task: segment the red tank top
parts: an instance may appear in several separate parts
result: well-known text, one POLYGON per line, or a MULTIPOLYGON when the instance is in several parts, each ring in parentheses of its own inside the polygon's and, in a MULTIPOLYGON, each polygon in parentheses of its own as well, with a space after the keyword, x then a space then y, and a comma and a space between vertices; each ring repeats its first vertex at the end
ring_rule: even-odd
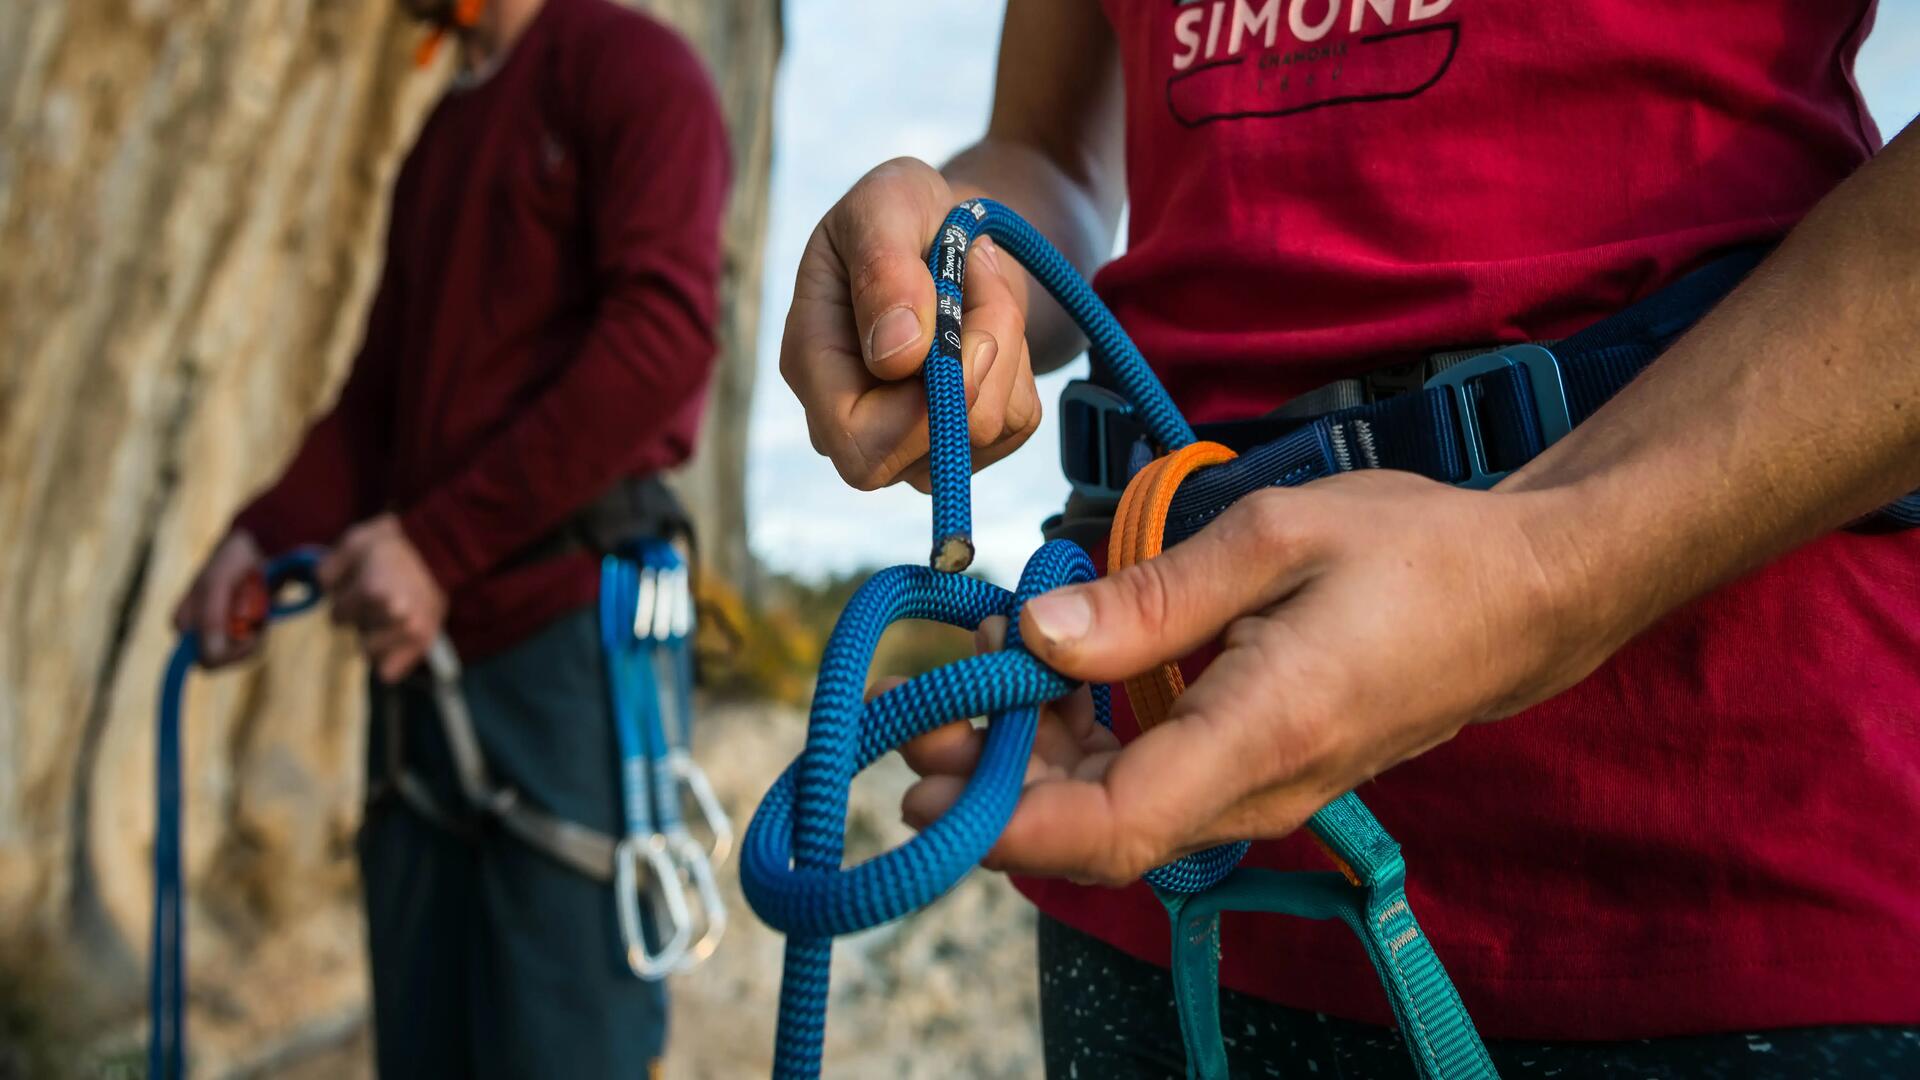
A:
MULTIPOLYGON (((1096 283, 1193 420, 1250 417, 1323 382, 1448 348, 1560 337, 1648 294, 1721 249, 1779 236, 1880 145, 1851 78, 1852 59, 1872 20, 1872 0, 1697 0, 1684 4, 1498 0, 1105 0, 1125 65, 1130 247, 1096 283)), ((1668 617, 1581 685, 1525 715, 1477 728, 1366 785, 1360 794, 1405 848, 1415 909, 1487 1036, 1600 1039, 1823 1023, 1920 1023, 1920 534, 1829 537, 1668 617)), ((1344 927, 1261 915, 1227 920, 1223 983, 1290 1005, 1386 1023, 1390 1014, 1367 961, 1344 927)), ((1167 955, 1166 917, 1144 887, 1097 892, 1054 881, 1020 882, 1047 913, 1161 964, 1167 955)), ((1323 868, 1320 854, 1298 837, 1255 847, 1254 863, 1285 868, 1323 868)))

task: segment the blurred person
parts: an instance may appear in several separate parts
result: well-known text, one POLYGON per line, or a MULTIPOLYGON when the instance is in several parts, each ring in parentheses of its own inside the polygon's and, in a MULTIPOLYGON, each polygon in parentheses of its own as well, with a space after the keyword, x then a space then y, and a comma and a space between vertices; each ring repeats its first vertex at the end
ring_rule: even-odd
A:
MULTIPOLYGON (((1337 794, 1356 788, 1406 851, 1421 918, 1503 1072, 1521 1076, 1914 1074, 1920 1061, 1920 535, 1834 530, 1920 485, 1920 132, 1882 143, 1850 75, 1875 3, 1540 4, 1518 0, 1009 0, 991 118, 981 139, 938 170, 907 158, 876 167, 824 216, 805 251, 785 327, 781 370, 805 408, 814 445, 854 487, 929 483, 922 364, 936 322, 925 254, 949 208, 970 196, 1000 199, 1047 235, 1094 283, 1192 421, 1248 421, 1334 380, 1414 368, 1413 387, 1451 351, 1563 339, 1738 248, 1779 244, 1740 287, 1604 409, 1488 494, 1377 468, 1248 496, 1187 541, 1124 573, 1031 600, 1021 615, 1026 647, 1068 676, 1113 682, 1185 656, 1190 686, 1166 722, 1124 744, 1094 726, 1084 692, 1045 712, 1023 798, 987 864, 1011 872, 1040 909, 1041 1014, 1049 1076, 1183 1075, 1164 912, 1137 878, 1151 867, 1229 839, 1259 838, 1249 862, 1288 870, 1325 867, 1298 826, 1337 794), (1125 253, 1107 262, 1123 203, 1130 223, 1125 253)), ((1367 959, 1340 924, 1243 914, 1226 919, 1221 1005, 1236 1075, 1404 1075, 1408 1063, 1367 959)), ((975 468, 1001 460, 1034 431, 1041 409, 1033 378, 1084 347, 1075 329, 1006 254, 981 239, 968 263, 963 347, 975 468)), ((907 820, 924 826, 956 798, 984 736, 956 723, 902 748, 923 779, 904 797, 907 820)), ((1115 695, 1117 730, 1134 734, 1123 695, 1115 695)))
MULTIPOLYGON (((362 343, 336 404, 312 426, 279 479, 240 512, 177 608, 177 627, 200 633, 209 666, 234 663, 258 645, 225 633, 235 594, 271 554, 309 543, 331 546, 321 572, 335 620, 359 631, 378 685, 400 684, 444 631, 467 664, 464 691, 490 770, 546 813, 615 836, 624 832, 596 616, 599 557, 578 539, 584 515, 625 506, 627 526, 680 519, 657 474, 690 456, 713 362, 722 214, 730 180, 726 130, 709 77, 687 44, 662 24, 607 0, 405 0, 404 9, 457 47, 457 75, 426 121, 394 184, 385 263, 362 343)), ((639 981, 627 968, 606 888, 494 828, 451 832, 390 799, 371 807, 358 843, 368 914, 378 1071, 390 1077, 643 1076, 662 1053, 667 1023, 664 983, 639 981)), ((446 807, 460 800, 430 695, 413 685, 374 698, 404 734, 404 758, 446 807)), ((387 774, 385 738, 369 738, 369 789, 387 774)))

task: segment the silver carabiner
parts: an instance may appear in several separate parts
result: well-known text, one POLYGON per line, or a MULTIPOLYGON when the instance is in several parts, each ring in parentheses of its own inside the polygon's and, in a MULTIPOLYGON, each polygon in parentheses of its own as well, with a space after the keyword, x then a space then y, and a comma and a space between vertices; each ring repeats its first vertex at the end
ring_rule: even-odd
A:
POLYGON ((724 865, 734 843, 734 833, 730 818, 717 796, 707 775, 687 751, 677 748, 669 754, 669 765, 678 786, 690 794, 702 821, 711 838, 710 846, 706 850, 709 861, 715 865, 724 865))
POLYGON ((628 835, 615 849, 614 864, 616 911, 629 965, 637 977, 650 981, 660 981, 681 968, 691 937, 690 915, 679 871, 675 865, 665 835, 628 835), (671 929, 658 951, 647 948, 640 908, 642 893, 638 881, 639 865, 644 858, 652 882, 657 883, 671 929))
POLYGON ((681 955, 674 970, 685 972, 714 954, 727 926, 727 908, 706 850, 682 825, 670 831, 669 842, 679 866, 693 885, 700 901, 702 917, 700 935, 681 955))

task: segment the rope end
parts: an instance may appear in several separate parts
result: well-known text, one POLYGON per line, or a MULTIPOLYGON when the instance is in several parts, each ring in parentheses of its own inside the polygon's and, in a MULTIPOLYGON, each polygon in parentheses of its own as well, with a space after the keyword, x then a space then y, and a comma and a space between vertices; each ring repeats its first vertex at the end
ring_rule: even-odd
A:
POLYGON ((969 537, 964 534, 955 534, 942 539, 933 551, 931 565, 937 571, 949 573, 958 573, 969 568, 975 556, 975 549, 969 537))

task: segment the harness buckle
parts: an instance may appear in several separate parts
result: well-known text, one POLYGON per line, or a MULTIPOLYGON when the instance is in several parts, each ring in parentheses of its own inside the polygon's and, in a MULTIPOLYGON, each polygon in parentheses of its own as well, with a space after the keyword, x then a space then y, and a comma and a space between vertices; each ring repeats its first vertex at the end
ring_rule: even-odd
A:
POLYGON ((1149 451, 1147 427, 1138 419, 1131 403, 1119 393, 1085 380, 1070 381, 1060 394, 1060 458, 1063 472, 1075 491, 1086 498, 1117 503, 1135 469, 1136 447, 1149 451))
POLYGON ((1477 382, 1487 377, 1515 366, 1526 370, 1532 391, 1543 450, 1567 435, 1573 427, 1560 360, 1548 349, 1536 345, 1516 345, 1465 360, 1430 377, 1424 387, 1450 390, 1463 439, 1468 476, 1455 485, 1475 489, 1490 489, 1512 471, 1491 469, 1481 420, 1477 382))

